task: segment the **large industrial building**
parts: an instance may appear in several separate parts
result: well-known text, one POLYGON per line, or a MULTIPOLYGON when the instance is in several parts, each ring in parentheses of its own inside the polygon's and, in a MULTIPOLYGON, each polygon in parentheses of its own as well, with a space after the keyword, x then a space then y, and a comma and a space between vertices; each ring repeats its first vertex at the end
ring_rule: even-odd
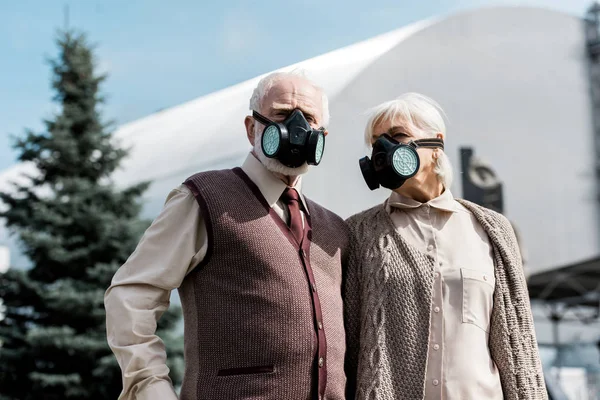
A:
MULTIPOLYGON (((536 286, 530 290, 535 304, 536 327, 547 374, 558 377, 567 392, 581 389, 584 381, 590 389, 583 399, 592 399, 599 363, 595 343, 600 337, 600 328, 594 317, 594 288, 599 279, 600 231, 594 94, 594 59, 589 52, 594 26, 581 17, 538 8, 506 7, 476 10, 443 18, 429 19, 285 68, 302 68, 329 94, 331 119, 323 163, 304 178, 305 194, 346 218, 385 199, 387 190, 368 191, 358 167, 358 159, 369 152, 362 140, 366 117, 364 110, 409 91, 421 92, 440 102, 448 117, 447 152, 457 173, 452 191, 456 197, 464 197, 498 208, 515 224, 527 263, 527 272, 536 286), (567 280, 588 303, 576 307, 573 293, 560 285, 567 280), (588 272, 583 284, 572 271, 588 272), (572 303, 562 302, 566 296, 572 303)), ((114 135, 126 146, 131 146, 131 155, 115 178, 121 186, 148 179, 154 182, 147 194, 146 216, 156 217, 169 191, 194 172, 239 166, 250 149, 243 123, 253 88, 261 77, 255 78, 121 126, 114 135)), ((8 190, 7 181, 17 179, 21 172, 33 169, 28 165, 19 165, 0 173, 0 190, 8 190)), ((14 244, 0 227, 0 242, 11 246, 14 266, 24 265, 14 244)))

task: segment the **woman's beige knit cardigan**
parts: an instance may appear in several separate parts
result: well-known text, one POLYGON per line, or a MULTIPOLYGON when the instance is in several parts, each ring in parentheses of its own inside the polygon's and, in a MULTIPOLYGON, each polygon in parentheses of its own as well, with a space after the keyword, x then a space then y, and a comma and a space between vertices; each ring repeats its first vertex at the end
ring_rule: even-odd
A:
MULTIPOLYGON (((419 251, 406 242, 397 232, 382 204, 352 217, 347 221, 354 237, 344 283, 345 314, 347 334, 347 356, 346 367, 348 379, 347 400, 423 400, 424 391, 432 294, 434 261, 432 257, 419 251)), ((489 337, 489 346, 493 359, 499 370, 504 396, 506 400, 547 399, 546 391, 536 339, 527 288, 518 246, 512 226, 504 216, 464 200, 459 201, 472 212, 488 235, 493 248, 496 285, 489 337)))

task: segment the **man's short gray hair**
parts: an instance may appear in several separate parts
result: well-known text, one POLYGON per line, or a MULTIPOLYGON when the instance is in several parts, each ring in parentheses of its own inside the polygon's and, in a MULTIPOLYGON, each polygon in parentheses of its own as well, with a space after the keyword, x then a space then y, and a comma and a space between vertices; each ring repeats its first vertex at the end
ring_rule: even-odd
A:
MULTIPOLYGON (((385 122, 398 119, 402 121, 411 132, 420 132, 426 137, 436 137, 437 133, 443 133, 446 137, 446 125, 444 121, 444 112, 440 105, 432 99, 419 93, 410 92, 404 94, 393 100, 381 104, 373 108, 368 111, 369 118, 365 128, 364 137, 366 144, 370 147, 372 144, 373 136, 382 132, 374 132, 374 128, 379 124, 385 122)), ((437 158, 435 172, 445 188, 450 188, 453 180, 453 173, 451 164, 446 154, 442 151, 439 158, 437 158)))
POLYGON ((330 118, 328 103, 328 99, 322 88, 312 82, 307 76, 306 72, 301 69, 295 69, 290 71, 281 71, 272 73, 262 78, 258 83, 252 94, 249 104, 250 106, 250 110, 260 112, 260 107, 264 98, 273 85, 279 80, 288 77, 301 77, 312 83, 315 88, 322 94, 322 126, 327 128, 329 124, 330 118))

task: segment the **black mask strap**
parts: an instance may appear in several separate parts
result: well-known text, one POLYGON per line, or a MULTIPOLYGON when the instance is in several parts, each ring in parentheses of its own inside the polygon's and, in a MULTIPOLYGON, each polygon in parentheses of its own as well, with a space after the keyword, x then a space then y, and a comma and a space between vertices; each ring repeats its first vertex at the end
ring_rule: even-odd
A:
POLYGON ((442 139, 436 138, 429 138, 427 139, 421 139, 412 141, 412 143, 417 146, 415 147, 435 148, 439 148, 443 150, 444 148, 444 142, 442 139))
POLYGON ((253 110, 252 115, 254 119, 266 126, 272 124, 274 124, 274 122, 265 117, 256 111, 253 110))
MULTIPOLYGON (((253 110, 252 114, 253 118, 264 125, 274 124, 276 123, 272 121, 262 115, 256 111, 253 110)), ((322 126, 317 129, 313 129, 313 130, 317 130, 323 132, 325 132, 326 128, 322 126)))

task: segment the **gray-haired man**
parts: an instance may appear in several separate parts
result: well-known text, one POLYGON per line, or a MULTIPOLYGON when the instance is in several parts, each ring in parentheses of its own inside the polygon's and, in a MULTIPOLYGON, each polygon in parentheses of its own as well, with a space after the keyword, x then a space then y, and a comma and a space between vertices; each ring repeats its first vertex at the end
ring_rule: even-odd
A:
POLYGON ((170 193, 164 209, 145 234, 135 252, 116 274, 105 298, 108 339, 123 371, 124 388, 120 399, 176 399, 169 376, 164 346, 155 333, 156 321, 168 306, 170 291, 178 287, 183 305, 185 328, 185 374, 180 399, 343 399, 345 382, 343 363, 345 348, 341 292, 341 266, 346 254, 347 229, 340 217, 302 196, 301 177, 312 164, 318 164, 322 155, 328 117, 327 100, 321 89, 298 74, 278 73, 266 77, 257 86, 250 102, 253 115, 245 118, 247 136, 254 149, 240 168, 195 174, 170 193))

